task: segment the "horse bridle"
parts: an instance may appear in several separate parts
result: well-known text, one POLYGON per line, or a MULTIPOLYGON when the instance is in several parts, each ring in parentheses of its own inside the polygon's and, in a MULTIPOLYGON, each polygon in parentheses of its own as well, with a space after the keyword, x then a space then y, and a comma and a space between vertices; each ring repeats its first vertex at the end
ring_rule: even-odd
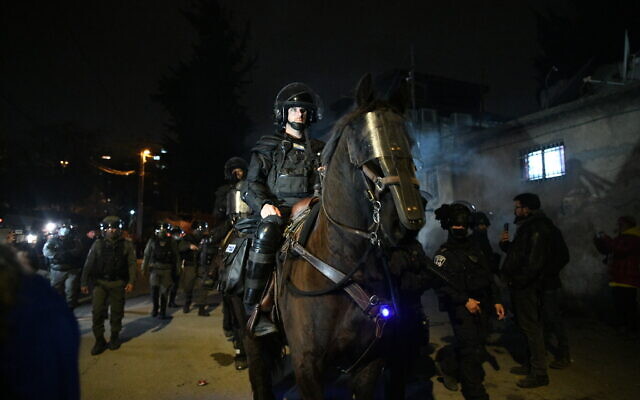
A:
MULTIPOLYGON (((366 193, 367 200, 371 203, 372 209, 372 223, 366 231, 341 223, 331 216, 326 207, 326 203, 324 197, 324 189, 321 193, 321 206, 324 214, 331 223, 342 230, 369 240, 373 246, 380 246, 381 242, 378 236, 378 232, 380 228, 380 213, 381 205, 380 196, 390 185, 400 185, 400 177, 396 175, 381 177, 376 173, 365 163, 359 168, 362 173, 367 188, 366 193)), ((328 168, 328 164, 320 175, 323 181, 328 168)), ((418 180, 412 176, 411 181, 414 185, 419 185, 418 180)))

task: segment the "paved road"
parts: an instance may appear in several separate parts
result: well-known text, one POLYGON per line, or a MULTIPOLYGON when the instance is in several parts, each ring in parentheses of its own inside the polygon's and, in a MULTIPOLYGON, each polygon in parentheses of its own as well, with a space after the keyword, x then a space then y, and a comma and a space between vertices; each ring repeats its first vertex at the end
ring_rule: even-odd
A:
POLYGON ((196 311, 183 315, 182 310, 172 309, 173 319, 166 322, 148 316, 152 306, 147 296, 127 300, 122 338, 126 341, 118 351, 109 351, 97 356, 91 356, 90 350, 94 343, 91 327, 90 305, 85 305, 76 310, 82 333, 80 356, 80 367, 82 398, 89 400, 116 399, 141 400, 190 399, 246 399, 251 397, 247 373, 243 371, 236 371, 233 364, 233 346, 225 339, 221 328, 222 316, 220 307, 215 308, 210 317, 198 317, 196 311), (209 382, 205 387, 196 385, 201 378, 209 382))
MULTIPOLYGON (((127 300, 123 336, 127 341, 118 351, 108 351, 96 357, 89 355, 93 340, 90 328, 90 309, 87 304, 76 310, 83 333, 80 356, 80 367, 83 399, 98 400, 105 399, 152 400, 205 399, 250 399, 251 395, 246 371, 235 371, 233 364, 231 344, 224 338, 221 328, 222 315, 219 307, 215 308, 209 318, 198 317, 196 311, 184 315, 181 310, 173 310, 174 318, 166 323, 147 316, 151 306, 147 296, 127 300), (210 384, 200 387, 196 385, 199 379, 206 379, 210 384)), ((513 358, 523 349, 517 340, 503 341, 501 346, 488 346, 489 352, 495 356, 500 366, 499 372, 485 364, 487 390, 493 399, 520 400, 633 400, 640 398, 640 341, 620 334, 608 327, 594 321, 571 319, 569 323, 574 363, 569 369, 560 371, 550 370, 551 386, 527 390, 518 388, 515 384, 518 377, 509 373, 510 368, 517 365, 513 358)), ((425 296, 425 306, 430 310, 432 325, 432 342, 439 348, 450 342, 451 332, 447 317, 437 311, 432 297, 425 296)), ((447 390, 432 376, 433 393, 423 393, 413 398, 446 400, 463 398, 460 393, 447 390)))

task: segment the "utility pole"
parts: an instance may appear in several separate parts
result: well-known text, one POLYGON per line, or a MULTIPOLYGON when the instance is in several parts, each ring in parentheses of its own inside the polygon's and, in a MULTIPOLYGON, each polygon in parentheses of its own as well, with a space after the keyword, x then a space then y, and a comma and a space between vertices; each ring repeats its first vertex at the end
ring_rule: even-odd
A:
POLYGON ((139 240, 142 236, 143 223, 144 201, 143 197, 144 195, 144 188, 145 166, 147 157, 152 157, 151 153, 149 149, 144 149, 140 154, 140 168, 139 173, 138 196, 138 202, 136 224, 136 235, 139 240))

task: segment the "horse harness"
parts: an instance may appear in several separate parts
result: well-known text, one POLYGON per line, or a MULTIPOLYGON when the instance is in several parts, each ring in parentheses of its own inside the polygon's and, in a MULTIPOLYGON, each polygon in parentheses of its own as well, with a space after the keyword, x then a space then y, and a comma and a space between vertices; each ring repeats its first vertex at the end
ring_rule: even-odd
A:
MULTIPOLYGON (((372 249, 381 247, 381 241, 377 234, 380 228, 380 215, 381 203, 379 199, 382 192, 390 185, 399 184, 400 180, 398 176, 380 177, 365 164, 361 168, 367 189, 366 194, 367 200, 371 203, 372 213, 372 223, 366 231, 345 225, 335 220, 329 213, 325 206, 324 197, 313 209, 309 208, 293 219, 285 234, 287 238, 281 252, 286 255, 290 251, 300 256, 334 284, 328 289, 317 291, 303 291, 295 287, 291 281, 287 279, 287 286, 295 294, 305 296, 319 296, 343 289, 368 318, 375 322, 375 335, 372 341, 352 365, 342 371, 349 374, 367 355, 382 336, 388 319, 397 308, 395 300, 391 306, 376 295, 371 295, 357 283, 351 279, 354 274, 361 266, 362 262, 346 274, 320 259, 308 251, 301 242, 305 243, 311 230, 309 226, 314 224, 318 214, 316 208, 321 207, 322 211, 330 222, 340 229, 368 240, 371 245, 367 249, 363 259, 364 261, 372 249)), ((384 271, 394 300, 393 288, 388 271, 384 271)), ((383 267, 388 269, 386 262, 383 267)))

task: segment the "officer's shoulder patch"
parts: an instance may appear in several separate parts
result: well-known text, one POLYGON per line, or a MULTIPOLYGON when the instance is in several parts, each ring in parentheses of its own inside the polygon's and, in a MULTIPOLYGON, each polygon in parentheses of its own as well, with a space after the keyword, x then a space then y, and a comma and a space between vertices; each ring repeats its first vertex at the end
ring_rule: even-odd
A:
POLYGON ((442 267, 445 263, 447 258, 440 254, 439 254, 435 256, 434 260, 434 264, 439 267, 442 267))

